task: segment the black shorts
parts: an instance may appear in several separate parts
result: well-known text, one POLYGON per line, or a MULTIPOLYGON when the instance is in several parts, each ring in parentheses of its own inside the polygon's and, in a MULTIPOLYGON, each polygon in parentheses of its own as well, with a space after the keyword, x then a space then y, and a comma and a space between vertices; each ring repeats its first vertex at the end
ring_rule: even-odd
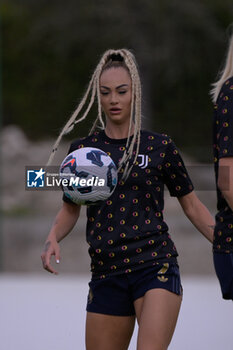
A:
POLYGON ((157 288, 165 289, 178 295, 182 295, 182 289, 180 277, 179 268, 177 264, 161 263, 126 274, 117 275, 113 276, 109 276, 103 279, 92 279, 89 284, 89 291, 86 310, 90 312, 120 316, 128 316, 135 315, 134 304, 135 300, 143 296, 148 290, 157 288))
POLYGON ((220 283, 222 294, 223 299, 232 299, 233 301, 233 253, 220 253, 214 252, 213 256, 214 260, 214 264, 216 273, 220 283))

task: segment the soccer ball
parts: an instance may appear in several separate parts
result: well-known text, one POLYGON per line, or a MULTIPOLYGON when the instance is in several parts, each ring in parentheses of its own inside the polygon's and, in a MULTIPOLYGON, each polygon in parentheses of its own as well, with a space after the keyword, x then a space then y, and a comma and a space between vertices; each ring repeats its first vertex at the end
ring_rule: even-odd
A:
POLYGON ((97 204, 111 196, 117 184, 117 168, 110 156, 109 156, 103 151, 97 148, 85 147, 76 150, 69 154, 63 161, 60 168, 61 185, 65 195, 73 202, 77 204, 84 204, 88 205, 93 204, 97 204))

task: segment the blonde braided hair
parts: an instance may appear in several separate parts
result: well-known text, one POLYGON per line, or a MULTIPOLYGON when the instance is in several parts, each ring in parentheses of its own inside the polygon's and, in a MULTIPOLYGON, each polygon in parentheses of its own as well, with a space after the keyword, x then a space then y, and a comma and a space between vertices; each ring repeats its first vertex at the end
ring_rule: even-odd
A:
MULTIPOLYGON (((219 93, 223 85, 226 80, 233 76, 233 31, 232 33, 229 40, 228 47, 225 59, 225 63, 223 69, 220 71, 218 80, 214 83, 212 84, 212 88, 210 92, 210 94, 212 98, 212 103, 216 103, 219 93)), ((230 29, 233 30, 233 24, 232 24, 230 29)))
POLYGON ((111 49, 104 53, 92 76, 86 92, 81 101, 63 128, 53 147, 51 154, 48 161, 47 165, 51 164, 60 142, 63 136, 73 130, 74 126, 85 119, 93 105, 96 97, 98 104, 98 115, 91 129, 89 134, 93 133, 99 123, 102 130, 105 126, 103 119, 103 112, 101 107, 100 94, 100 77, 103 71, 115 67, 122 67, 126 69, 131 77, 132 87, 131 109, 130 122, 126 146, 123 156, 119 164, 118 171, 122 170, 123 172, 122 179, 127 179, 132 168, 136 161, 138 155, 140 143, 141 117, 141 83, 134 55, 127 49, 121 49, 117 50, 111 49), (78 119, 77 119, 86 104, 87 106, 82 116, 78 119), (134 132, 132 138, 130 137, 133 124, 134 122, 134 132), (129 167, 130 161, 131 159, 133 163, 129 167), (87 105, 88 98, 90 96, 89 102, 87 105))

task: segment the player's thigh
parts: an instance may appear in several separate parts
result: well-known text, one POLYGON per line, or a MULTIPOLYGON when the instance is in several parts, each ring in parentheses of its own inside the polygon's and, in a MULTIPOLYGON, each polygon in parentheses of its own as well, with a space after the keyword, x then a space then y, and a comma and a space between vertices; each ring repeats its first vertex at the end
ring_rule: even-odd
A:
POLYGON ((168 347, 175 329, 182 299, 182 296, 171 292, 165 289, 151 289, 141 298, 137 299, 134 303, 136 313, 139 326, 138 337, 138 345, 137 350, 164 350, 168 347))
POLYGON ((135 316, 116 316, 101 314, 97 313, 87 312, 86 323, 86 350, 127 350, 134 328, 135 320, 135 316))

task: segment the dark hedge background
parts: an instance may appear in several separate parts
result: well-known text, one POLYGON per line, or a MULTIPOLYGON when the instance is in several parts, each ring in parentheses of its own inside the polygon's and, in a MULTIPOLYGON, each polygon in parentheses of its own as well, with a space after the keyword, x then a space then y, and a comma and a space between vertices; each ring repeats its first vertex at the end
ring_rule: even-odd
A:
MULTIPOLYGON (((104 0, 93 1, 77 0, 64 1, 60 0, 3 0, 0 5, 2 41, 1 59, 2 63, 3 117, 3 125, 16 124, 21 127, 30 139, 39 139, 51 136, 55 137, 83 94, 91 74, 100 56, 105 49, 126 47, 134 51, 139 64, 143 83, 143 103, 144 125, 155 131, 167 133, 172 136, 179 147, 200 160, 212 161, 211 147, 212 106, 209 96, 210 84, 215 81, 219 68, 223 64, 229 35, 227 29, 233 19, 233 7, 232 0, 173 0, 154 1, 146 0, 120 0, 111 2, 104 0)), ((85 135, 95 114, 94 110, 88 122, 82 123, 69 138, 85 135)))

